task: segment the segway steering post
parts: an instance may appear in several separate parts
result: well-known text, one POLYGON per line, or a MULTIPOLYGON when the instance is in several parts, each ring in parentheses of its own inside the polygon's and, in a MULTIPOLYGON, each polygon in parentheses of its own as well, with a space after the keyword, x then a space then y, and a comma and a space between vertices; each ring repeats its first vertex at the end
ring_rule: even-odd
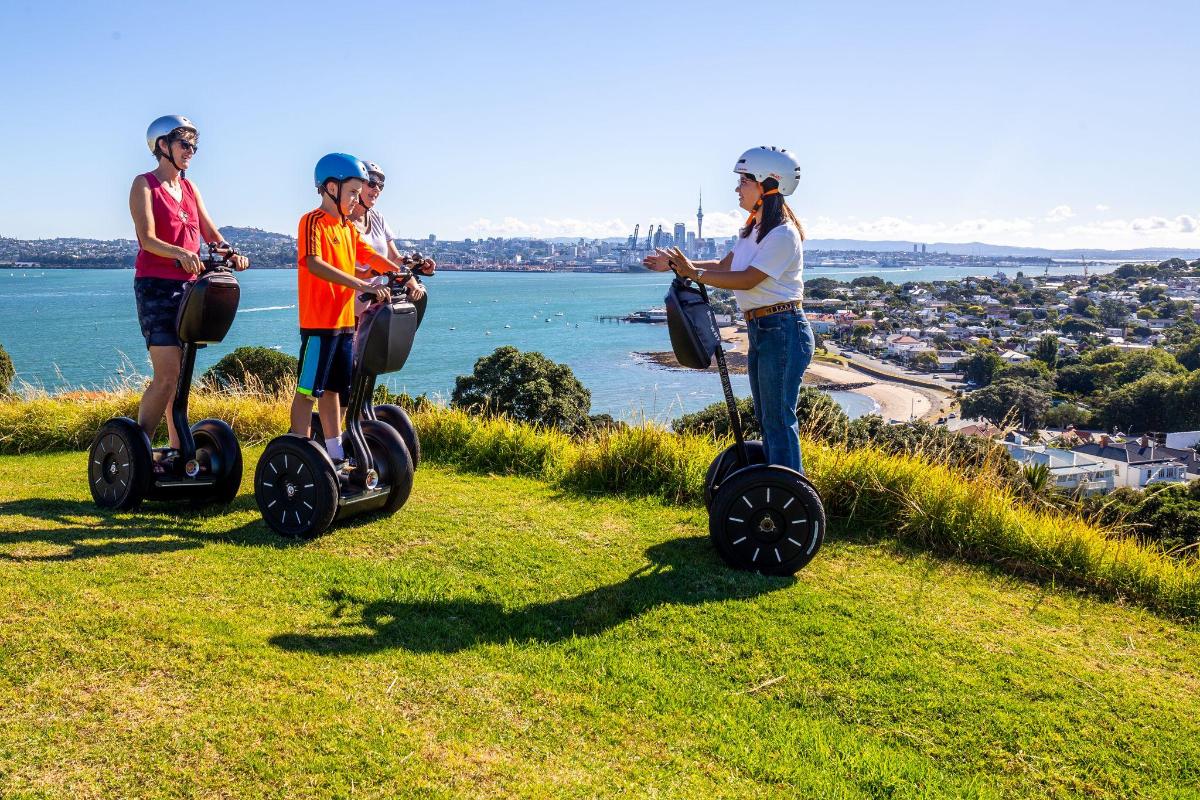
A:
MULTIPOLYGON (((750 463, 749 457, 745 443, 744 432, 735 396, 733 392, 726 359, 724 349, 721 345, 720 332, 714 316, 712 318, 713 332, 718 343, 714 354, 717 362, 718 370, 734 436, 739 465, 745 466, 750 463)), ((704 302, 709 303, 707 288, 703 283, 695 282, 698 287, 704 302)))
MULTIPOLYGON (((180 441, 179 458, 184 465, 185 475, 195 478, 199 473, 199 465, 196 460, 196 444, 188 423, 188 404, 197 350, 207 345, 189 338, 183 342, 181 350, 181 365, 172 407, 172 419, 180 441)), ((207 243, 208 255, 203 261, 204 269, 200 274, 204 275, 215 272, 233 272, 227 263, 237 253, 233 249, 221 247, 214 243, 207 243)))

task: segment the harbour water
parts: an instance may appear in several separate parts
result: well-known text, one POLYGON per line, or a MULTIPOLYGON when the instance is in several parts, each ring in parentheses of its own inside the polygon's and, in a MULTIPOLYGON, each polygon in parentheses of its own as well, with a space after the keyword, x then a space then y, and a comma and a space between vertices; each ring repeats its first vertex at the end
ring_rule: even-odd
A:
MULTIPOLYGON (((446 271, 428 280, 431 300, 410 359, 403 370, 386 378, 391 389, 449 398, 457 376, 471 373, 475 361, 503 344, 541 353, 570 367, 592 393, 593 412, 628 418, 642 415, 665 421, 722 399, 716 375, 686 370, 667 370, 648 362, 636 353, 670 349, 666 329, 660 325, 622 324, 600 321, 598 317, 622 315, 661 304, 670 280, 658 274, 476 273, 446 271)), ((27 271, 0 269, 0 341, 11 355, 20 380, 52 391, 70 387, 103 387, 132 374, 148 374, 149 366, 137 321, 132 289, 133 273, 128 270, 53 270, 27 271)), ((239 275, 243 295, 238 315, 225 342, 202 349, 197 358, 197 376, 238 345, 268 346, 295 355, 299 347, 294 270, 249 270, 239 275)), ((835 392, 835 399, 854 417, 873 411, 874 401, 852 392, 835 392)), ((734 375, 735 392, 748 395, 747 379, 734 375)))
MULTIPOLYGON (((599 320, 661 305, 669 280, 661 274, 544 273, 443 271, 428 281, 431 302, 408 365, 385 381, 393 390, 449 398, 457 376, 469 374, 476 360, 504 344, 535 351, 568 365, 592 392, 593 412, 627 418, 643 415, 665 421, 722 399, 718 380, 712 374, 660 368, 636 354, 670 349, 666 331, 661 325, 619 324, 599 320)), ((53 391, 71 387, 103 387, 129 376, 148 373, 149 365, 136 318, 130 270, 0 270, 0 340, 13 359, 19 380, 53 391)), ((250 270, 240 274, 242 298, 239 314, 226 341, 200 351, 197 376, 236 346, 268 346, 295 355, 299 344, 294 270, 250 270)), ((934 265, 899 269, 811 268, 806 278, 827 277, 845 281, 864 275, 878 275, 891 282, 968 278, 987 270, 934 265)), ((834 391, 833 396, 853 418, 871 412, 875 403, 859 394, 834 391)), ((1052 265, 1051 275, 1080 273, 1078 265, 1052 265)), ((734 375, 734 390, 741 396, 748 394, 747 378, 734 375)), ((1106 264, 1091 271, 1107 273, 1118 266, 1106 264)))

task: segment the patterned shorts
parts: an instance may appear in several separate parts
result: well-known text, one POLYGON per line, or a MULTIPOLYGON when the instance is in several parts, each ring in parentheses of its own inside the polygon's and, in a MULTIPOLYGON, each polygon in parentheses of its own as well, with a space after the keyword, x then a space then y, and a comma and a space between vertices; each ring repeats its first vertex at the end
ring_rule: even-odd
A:
POLYGON ((323 334, 302 334, 302 342, 299 359, 299 371, 297 392, 319 399, 325 391, 337 393, 345 400, 348 395, 351 382, 353 331, 323 334))
POLYGON ((186 282, 174 279, 147 277, 135 278, 134 287, 138 317, 141 329, 147 348, 154 346, 182 346, 177 334, 176 319, 186 282))

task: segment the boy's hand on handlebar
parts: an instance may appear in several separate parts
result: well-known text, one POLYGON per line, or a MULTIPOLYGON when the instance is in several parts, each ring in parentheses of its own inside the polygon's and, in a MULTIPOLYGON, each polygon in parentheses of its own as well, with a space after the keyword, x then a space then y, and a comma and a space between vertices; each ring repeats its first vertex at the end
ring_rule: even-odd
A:
POLYGON ((647 255, 643 261, 643 266, 653 271, 657 271, 661 272, 666 271, 671 267, 669 256, 663 249, 657 248, 654 254, 647 255))
POLYGON ((235 253, 229 257, 228 262, 233 269, 237 271, 242 271, 248 268, 250 264, 248 257, 235 253))
POLYGON ((391 293, 387 286, 381 285, 376 285, 362 280, 359 291, 366 295, 372 296, 374 301, 383 302, 388 302, 391 298, 391 293))
MULTIPOLYGON (((413 272, 427 277, 434 275, 436 268, 436 262, 431 258, 426 257, 413 264, 412 269, 413 272)), ((422 289, 422 294, 424 293, 422 289)))

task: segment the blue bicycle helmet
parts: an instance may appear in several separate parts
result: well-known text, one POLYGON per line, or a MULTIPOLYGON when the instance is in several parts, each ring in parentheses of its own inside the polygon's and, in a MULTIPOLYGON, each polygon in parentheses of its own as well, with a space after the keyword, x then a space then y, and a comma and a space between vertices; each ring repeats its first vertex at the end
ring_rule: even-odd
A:
POLYGON ((356 178, 367 181, 368 175, 363 163, 357 158, 351 155, 343 153, 331 153, 324 156, 318 161, 314 173, 315 186, 322 189, 327 180, 336 180, 339 184, 346 180, 356 178))

